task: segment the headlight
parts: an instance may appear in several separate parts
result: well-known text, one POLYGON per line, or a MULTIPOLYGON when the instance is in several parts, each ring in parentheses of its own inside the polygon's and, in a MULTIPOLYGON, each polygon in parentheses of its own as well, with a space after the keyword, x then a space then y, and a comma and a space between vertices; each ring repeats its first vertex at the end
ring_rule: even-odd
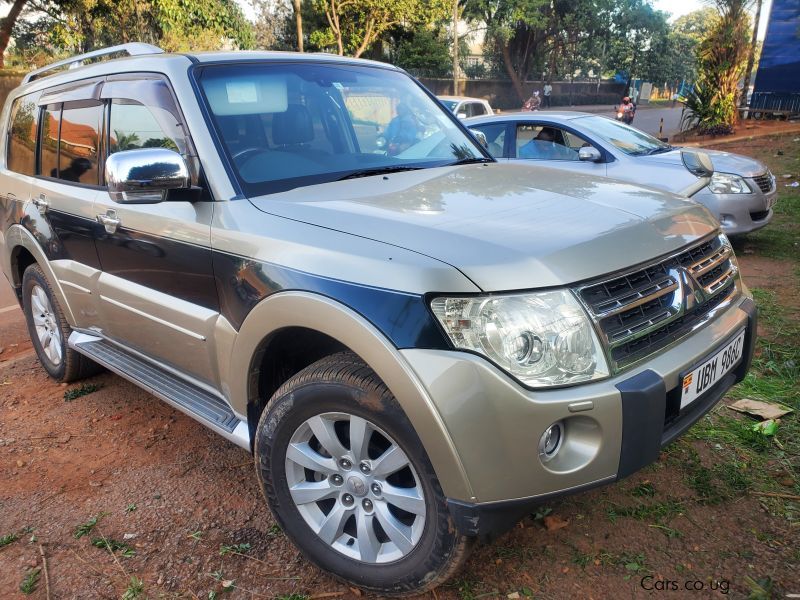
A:
POLYGON ((737 175, 725 173, 719 173, 715 172, 712 176, 708 187, 712 193, 721 194, 735 194, 752 193, 752 191, 743 178, 737 175))
POLYGON ((603 378, 608 375, 608 368, 601 348, 588 317, 574 296, 568 290, 496 296, 468 297, 439 297, 432 301, 431 308, 456 347, 476 352, 489 358, 525 384, 533 387, 571 384, 603 378))

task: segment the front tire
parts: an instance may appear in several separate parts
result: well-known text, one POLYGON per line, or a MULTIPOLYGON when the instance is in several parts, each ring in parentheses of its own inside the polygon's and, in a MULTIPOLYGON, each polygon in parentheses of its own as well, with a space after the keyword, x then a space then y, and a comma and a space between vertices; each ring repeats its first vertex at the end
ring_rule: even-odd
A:
POLYGON ((377 375, 353 353, 339 353, 314 363, 287 381, 273 396, 260 419, 256 433, 255 454, 257 473, 265 496, 278 523, 308 560, 346 582, 371 591, 395 595, 425 592, 451 577, 467 558, 473 540, 458 533, 452 522, 441 487, 420 441, 398 403, 377 375))
POLYGON ((63 311, 44 273, 38 264, 32 264, 24 271, 22 286, 23 308, 31 340, 40 362, 52 379, 66 383, 87 377, 98 372, 100 368, 96 363, 69 348, 67 341, 72 330, 64 315, 63 311))

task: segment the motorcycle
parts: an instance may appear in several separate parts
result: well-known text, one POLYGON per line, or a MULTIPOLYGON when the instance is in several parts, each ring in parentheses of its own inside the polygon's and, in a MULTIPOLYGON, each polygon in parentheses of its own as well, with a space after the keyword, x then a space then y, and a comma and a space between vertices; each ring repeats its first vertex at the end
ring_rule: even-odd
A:
POLYGON ((622 104, 617 108, 616 119, 617 120, 629 125, 633 122, 636 110, 635 105, 631 104, 626 105, 622 104))

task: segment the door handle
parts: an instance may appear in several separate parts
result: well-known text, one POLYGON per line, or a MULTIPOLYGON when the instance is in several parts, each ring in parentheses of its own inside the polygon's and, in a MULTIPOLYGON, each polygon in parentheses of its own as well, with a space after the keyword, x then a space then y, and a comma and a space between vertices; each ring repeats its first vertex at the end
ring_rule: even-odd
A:
POLYGON ((106 232, 113 235, 122 221, 118 218, 114 209, 108 209, 105 214, 98 214, 96 217, 98 222, 104 226, 106 232))
POLYGON ((37 197, 32 198, 31 201, 37 208, 40 214, 44 215, 47 211, 49 205, 46 198, 45 194, 42 193, 37 197))

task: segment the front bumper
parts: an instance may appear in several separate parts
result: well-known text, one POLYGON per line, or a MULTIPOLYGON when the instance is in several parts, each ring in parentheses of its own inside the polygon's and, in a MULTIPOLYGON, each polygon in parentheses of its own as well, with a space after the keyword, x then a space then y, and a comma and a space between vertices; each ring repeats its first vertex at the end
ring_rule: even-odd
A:
POLYGON ((675 439, 705 414, 748 372, 755 347, 757 310, 751 298, 741 298, 708 325, 622 375, 597 383, 545 391, 527 391, 486 361, 466 353, 423 350, 402 350, 436 405, 463 463, 474 497, 447 499, 457 527, 466 534, 488 539, 503 532, 544 501, 557 496, 578 492, 624 478, 657 459, 661 448, 675 439), (680 374, 711 354, 744 326, 746 330, 744 355, 739 365, 687 408, 680 412, 680 374), (546 429, 558 420, 565 423, 564 445, 557 458, 544 464, 538 456, 538 441, 546 429))
POLYGON ((773 207, 777 199, 777 188, 773 185, 772 189, 766 193, 761 192, 756 183, 751 179, 747 179, 748 185, 756 191, 750 194, 715 194, 705 188, 693 196, 692 200, 698 201, 707 207, 720 222, 723 232, 727 235, 739 235, 749 233, 765 226, 773 219, 773 207))

